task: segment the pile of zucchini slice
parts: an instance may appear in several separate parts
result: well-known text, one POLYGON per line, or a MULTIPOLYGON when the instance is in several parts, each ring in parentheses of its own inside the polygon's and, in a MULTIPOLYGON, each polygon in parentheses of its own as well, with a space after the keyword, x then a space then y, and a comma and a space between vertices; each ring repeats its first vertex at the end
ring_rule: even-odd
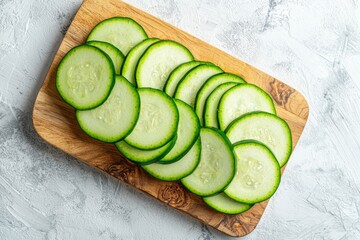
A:
POLYGON ((104 142, 113 143, 126 158, 139 164, 143 169, 154 177, 166 181, 180 181, 191 192, 203 198, 205 203, 220 212, 228 214, 238 214, 250 209, 252 205, 270 198, 275 192, 280 182, 280 170, 286 163, 291 153, 292 147, 291 133, 287 123, 276 115, 276 110, 271 96, 257 86, 246 82, 242 77, 229 73, 212 63, 194 59, 192 53, 183 45, 174 41, 148 37, 143 28, 131 18, 115 17, 103 21, 96 25, 89 35, 85 44, 73 48, 62 59, 56 72, 56 87, 63 100, 76 109, 76 118, 82 130, 91 137, 104 142))

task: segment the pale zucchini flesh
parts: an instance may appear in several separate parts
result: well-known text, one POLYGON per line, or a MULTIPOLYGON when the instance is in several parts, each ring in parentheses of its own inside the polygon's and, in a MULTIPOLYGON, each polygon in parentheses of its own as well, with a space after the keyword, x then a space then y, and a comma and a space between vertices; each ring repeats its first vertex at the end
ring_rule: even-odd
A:
POLYGON ((221 130, 225 130, 230 123, 237 118, 247 113, 257 111, 267 112, 269 113, 276 114, 275 106, 272 99, 269 94, 268 94, 260 88, 252 84, 242 84, 228 90, 222 97, 219 104, 218 109, 218 117, 219 125, 221 130))
POLYGON ((150 174, 156 178, 166 181, 176 181, 181 179, 187 176, 192 173, 199 163, 201 151, 201 142, 200 137, 194 144, 188 152, 179 160, 175 162, 168 164, 155 163, 148 165, 142 167, 150 174))
POLYGON ((180 159, 189 151, 191 147, 199 136, 200 130, 200 123, 198 118, 196 114, 193 109, 189 105, 178 99, 174 99, 176 105, 179 112, 179 119, 177 131, 177 140, 175 145, 168 154, 163 157, 159 162, 162 163, 169 163, 174 162, 180 159))
POLYGON ((172 71, 168 79, 164 88, 164 92, 166 92, 169 96, 174 97, 175 92, 178 84, 181 80, 190 70, 199 65, 204 64, 212 64, 210 63, 203 62, 197 61, 192 61, 188 62, 181 64, 172 71))
POLYGON ((118 76, 120 74, 124 59, 125 58, 122 52, 114 46, 112 44, 104 42, 98 41, 90 41, 85 44, 90 45, 98 48, 104 52, 109 56, 113 63, 115 71, 115 72, 118 76))
POLYGON ((215 75, 207 80, 205 84, 202 86, 197 95, 196 99, 195 110, 197 114, 202 125, 204 125, 204 120, 203 116, 205 111, 205 107, 206 101, 209 96, 215 88, 224 83, 230 82, 241 83, 245 83, 244 79, 236 75, 229 73, 221 73, 216 75, 215 75))
POLYGON ((221 192, 231 181, 235 173, 235 157, 232 149, 232 145, 226 137, 220 130, 211 128, 201 128, 200 132, 201 142, 201 157, 200 162, 196 169, 188 176, 181 180, 182 184, 190 191, 200 196, 209 196, 221 192))
POLYGON ((225 194, 224 193, 220 193, 215 195, 207 197, 203 197, 203 201, 209 206, 214 209, 220 212, 227 214, 239 214, 246 211, 252 207, 254 205, 239 202, 234 200, 230 198, 225 194))
POLYGON ((173 147, 176 141, 176 135, 173 139, 163 146, 160 147, 155 149, 149 150, 147 150, 139 149, 128 144, 124 141, 122 141, 115 143, 115 145, 120 152, 128 159, 134 162, 141 164, 148 164, 156 162, 159 160, 169 152, 173 147))
POLYGON ((292 138, 290 129, 287 123, 282 119, 273 114, 262 112, 253 112, 244 115, 241 117, 233 121, 226 130, 226 134, 231 142, 235 143, 239 141, 252 139, 261 142, 267 146, 275 156, 279 163, 280 167, 284 166, 288 160, 290 156, 292 148, 292 138))
POLYGON ((76 117, 81 128, 90 136, 104 142, 116 142, 126 137, 134 128, 138 118, 140 109, 140 99, 138 94, 134 87, 124 78, 120 76, 116 76, 116 82, 109 96, 105 102, 96 108, 88 110, 76 110, 76 117))
POLYGON ((138 91, 140 98, 141 104, 139 118, 135 127, 131 133, 124 139, 128 144, 134 147, 147 150, 158 148, 164 145, 172 139, 176 134, 178 124, 179 116, 177 108, 172 98, 160 90, 149 88, 139 88, 138 91))
POLYGON ((175 98, 182 100, 188 104, 193 107, 195 106, 196 97, 198 92, 204 83, 211 77, 215 75, 223 72, 220 68, 214 65, 200 65, 189 71, 186 75, 179 83, 175 93, 175 98))
POLYGON ((179 43, 172 41, 168 40, 164 40, 153 44, 147 49, 140 59, 136 71, 136 78, 137 86, 141 88, 148 87, 163 90, 163 89, 170 74, 177 66, 183 63, 193 60, 193 56, 189 50, 184 46, 179 43))
POLYGON ((63 100, 75 108, 83 110, 95 108, 104 102, 108 97, 115 82, 115 72, 113 64, 109 56, 102 51, 95 47, 87 45, 80 45, 70 50, 64 57, 59 64, 56 74, 56 87, 63 100))
POLYGON ((88 37, 86 41, 93 41, 93 40, 106 42, 110 43, 116 47, 125 55, 137 44, 147 38, 147 35, 143 28, 137 22, 130 18, 124 17, 114 17, 105 20, 99 23, 93 28, 88 37))
POLYGON ((228 83, 224 83, 219 86, 215 89, 212 92, 207 99, 205 105, 204 119, 204 123, 206 127, 210 127, 219 128, 218 117, 218 106, 221 98, 224 93, 229 89, 239 84, 237 83, 230 82, 228 83))
POLYGON ((137 65, 140 58, 147 48, 154 43, 159 41, 159 39, 155 38, 148 38, 150 39, 146 39, 138 44, 129 51, 128 55, 127 55, 123 65, 121 75, 123 76, 130 82, 134 85, 136 85, 136 83, 135 74, 137 65))
POLYGON ((261 143, 253 141, 246 141, 235 144, 234 149, 237 161, 237 171, 234 178, 224 191, 226 195, 235 200, 241 202, 251 204, 263 201, 271 197, 275 192, 279 185, 281 176, 280 167, 275 157, 267 147, 261 143))

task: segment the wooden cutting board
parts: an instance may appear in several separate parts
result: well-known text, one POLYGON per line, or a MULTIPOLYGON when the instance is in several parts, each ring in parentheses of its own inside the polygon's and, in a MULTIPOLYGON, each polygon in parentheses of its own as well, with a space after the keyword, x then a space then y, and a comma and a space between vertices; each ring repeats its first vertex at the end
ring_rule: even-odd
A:
POLYGON ((106 144, 92 139, 82 132, 75 119, 74 109, 62 101, 55 88, 55 75, 58 64, 64 55, 73 47, 84 43, 91 29, 99 22, 105 19, 116 16, 130 17, 142 25, 150 37, 175 40, 186 46, 198 60, 213 62, 225 71, 239 75, 249 82, 258 85, 266 91, 273 97, 276 107, 279 116, 286 120, 292 131, 293 142, 295 146, 304 128, 308 115, 309 110, 308 105, 304 97, 294 89, 272 77, 241 61, 190 35, 140 10, 120 1, 114 0, 85 0, 81 6, 67 32, 54 59, 37 97, 33 111, 33 120, 34 128, 45 141, 85 163, 98 169, 132 186, 185 213, 190 215, 202 222, 232 236, 242 236, 251 232, 257 225, 264 211, 268 201, 257 204, 245 213, 237 215, 229 215, 218 213, 205 205, 200 198, 184 189, 179 182, 166 182, 154 179, 135 164, 128 161, 120 154, 112 144, 106 144))

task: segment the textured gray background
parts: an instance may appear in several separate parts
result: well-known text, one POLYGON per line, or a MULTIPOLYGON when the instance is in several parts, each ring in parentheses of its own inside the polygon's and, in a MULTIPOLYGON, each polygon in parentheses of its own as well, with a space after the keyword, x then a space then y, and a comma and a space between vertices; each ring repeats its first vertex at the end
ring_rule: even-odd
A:
MULTIPOLYGON (((244 239, 360 239, 360 195, 359 191, 360 175, 360 0, 269 0, 233 0, 229 1, 207 0, 126 0, 131 4, 164 20, 249 63, 298 89, 307 97, 310 107, 309 121, 284 175, 279 189, 271 200, 256 230, 244 239)), ((31 112, 35 97, 66 30, 80 4, 81 0, 0 0, 0 239, 228 239, 232 239, 121 183, 90 168, 44 143, 35 133, 32 127, 31 112)))

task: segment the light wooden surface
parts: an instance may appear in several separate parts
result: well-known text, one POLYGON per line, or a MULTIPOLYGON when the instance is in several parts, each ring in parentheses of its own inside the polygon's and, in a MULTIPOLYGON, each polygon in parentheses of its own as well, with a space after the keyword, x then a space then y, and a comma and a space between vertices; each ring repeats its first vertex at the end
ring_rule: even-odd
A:
POLYGON ((190 193, 177 182, 165 182, 157 180, 146 173, 138 166, 126 160, 116 149, 113 145, 100 142, 92 139, 82 132, 75 120, 74 109, 62 101, 55 88, 55 72, 61 58, 73 47, 85 42, 87 36, 92 28, 99 22, 104 19, 116 16, 124 16, 132 18, 143 26, 150 37, 175 40, 183 44, 192 52, 196 59, 204 61, 210 61, 221 67, 224 71, 238 74, 250 83, 253 83, 261 87, 273 97, 279 116, 286 120, 292 131, 294 148, 305 125, 309 111, 305 98, 297 91, 276 79, 233 57, 146 13, 120 1, 112 0, 86 0, 82 5, 71 24, 65 37, 55 57, 37 97, 33 112, 33 121, 35 129, 45 141, 91 166, 95 167, 173 207, 178 209, 219 230, 231 236, 242 236, 248 234, 255 228, 261 217, 267 204, 267 201, 257 204, 247 212, 237 215, 227 215, 216 212, 205 205, 200 198, 190 193))

